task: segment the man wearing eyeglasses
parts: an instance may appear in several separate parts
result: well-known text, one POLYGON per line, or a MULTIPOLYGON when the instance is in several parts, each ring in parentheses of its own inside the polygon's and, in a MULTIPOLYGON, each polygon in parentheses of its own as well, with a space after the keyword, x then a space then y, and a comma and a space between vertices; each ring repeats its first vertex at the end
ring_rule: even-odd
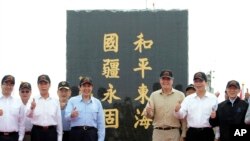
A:
POLYGON ((17 99, 12 96, 12 92, 14 88, 15 82, 15 78, 11 75, 5 75, 2 79, 1 84, 2 94, 1 92, 0 99, 0 141, 21 141, 23 140, 25 127, 24 125, 25 117, 25 111, 24 107, 22 103, 19 99, 17 99))
POLYGON ((65 117, 65 110, 69 99, 71 95, 71 90, 69 82, 65 81, 61 81, 58 85, 58 89, 57 92, 59 99, 61 110, 62 119, 63 129, 63 136, 62 141, 69 141, 70 137, 69 138, 70 130, 70 120, 67 120, 65 117))
MULTIPOLYGON (((27 82, 21 82, 20 86, 19 87, 19 95, 21 99, 24 106, 26 106, 30 98, 31 94, 31 84, 27 82)), ((23 141, 30 141, 31 139, 31 134, 32 124, 29 118, 25 117, 25 135, 23 141)))

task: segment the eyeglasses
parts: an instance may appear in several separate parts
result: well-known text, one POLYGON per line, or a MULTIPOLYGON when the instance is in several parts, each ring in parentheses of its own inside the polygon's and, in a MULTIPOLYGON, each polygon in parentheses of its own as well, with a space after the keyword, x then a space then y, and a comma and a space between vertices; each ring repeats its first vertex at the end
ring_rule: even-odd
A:
POLYGON ((5 83, 7 82, 3 83, 3 85, 8 86, 14 86, 14 84, 12 83, 5 83))
POLYGON ((168 77, 163 77, 160 79, 170 81, 172 79, 168 77))
POLYGON ((27 91, 22 90, 24 91, 21 91, 21 93, 29 93, 31 91, 25 90, 27 91))
POLYGON ((194 82, 195 83, 201 83, 205 80, 198 79, 195 79, 194 82))

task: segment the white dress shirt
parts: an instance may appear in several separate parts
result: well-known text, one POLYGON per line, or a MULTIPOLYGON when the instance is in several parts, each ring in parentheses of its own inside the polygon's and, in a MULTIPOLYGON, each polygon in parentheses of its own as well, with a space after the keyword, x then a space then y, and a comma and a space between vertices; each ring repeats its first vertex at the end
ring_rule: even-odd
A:
POLYGON ((34 110, 32 110, 29 108, 27 107, 31 107, 31 100, 30 102, 27 106, 26 115, 30 118, 31 122, 33 125, 44 126, 49 126, 53 125, 57 126, 58 141, 62 141, 62 124, 61 111, 60 107, 59 100, 49 97, 46 99, 42 98, 44 97, 38 96, 40 97, 35 98, 36 106, 34 110))
POLYGON ((0 116, 0 132, 17 132, 19 133, 19 137, 18 140, 21 141, 23 140, 25 128, 24 124, 25 118, 25 109, 22 102, 18 99, 15 98, 11 96, 8 97, 4 96, 1 93, 0 98, 0 109, 2 109, 4 115, 0 116))
MULTIPOLYGON (((30 132, 31 131, 33 124, 32 126, 31 119, 26 116, 25 117, 25 132, 30 132)), ((28 108, 25 104, 24 107, 25 105, 25 109, 28 108)))
POLYGON ((177 112, 175 112, 175 116, 180 119, 182 119, 187 116, 187 126, 190 127, 198 128, 211 127, 209 120, 211 113, 213 110, 217 110, 218 105, 218 101, 216 96, 213 94, 206 92, 204 96, 201 99, 199 96, 198 97, 196 93, 191 95, 187 96, 181 104, 181 109, 177 112))

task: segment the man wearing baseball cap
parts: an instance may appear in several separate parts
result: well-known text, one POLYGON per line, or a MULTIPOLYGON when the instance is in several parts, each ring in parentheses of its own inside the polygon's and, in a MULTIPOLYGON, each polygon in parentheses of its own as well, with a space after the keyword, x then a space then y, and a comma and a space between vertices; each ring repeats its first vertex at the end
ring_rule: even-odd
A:
MULTIPOLYGON (((20 86, 19 87, 19 95, 21 99, 24 106, 26 107, 27 104, 30 98, 31 94, 31 84, 28 82, 21 82, 20 86)), ((25 135, 23 141, 30 141, 31 139, 31 134, 32 124, 29 118, 27 117, 25 117, 25 135)))
POLYGON ((155 91, 151 94, 143 113, 147 118, 153 119, 153 126, 154 128, 152 138, 153 141, 161 141, 165 140, 178 141, 180 140, 180 138, 185 138, 186 128, 184 121, 182 120, 177 119, 173 114, 176 102, 181 102, 185 98, 184 93, 173 88, 173 84, 174 78, 172 71, 167 69, 168 70, 162 70, 160 73, 159 80, 161 87, 161 89, 155 91), (182 130, 182 134, 180 136, 180 130, 182 130))
POLYGON ((40 94, 40 96, 33 98, 32 103, 31 101, 30 106, 27 107, 27 115, 31 120, 31 122, 33 125, 31 132, 31 141, 58 141, 62 141, 62 120, 61 115, 60 104, 58 100, 54 98, 51 97, 49 91, 51 85, 51 81, 49 76, 45 74, 43 74, 38 77, 37 82, 38 87, 40 94))
POLYGON ((207 82, 207 78, 205 73, 203 72, 199 72, 195 73, 193 78, 194 86, 197 92, 188 96, 187 96, 181 104, 179 103, 176 104, 174 116, 175 115, 177 118, 184 119, 186 116, 188 128, 186 136, 186 141, 214 141, 215 135, 212 127, 209 122, 209 120, 211 113, 217 109, 218 101, 216 96, 206 91, 207 82))
POLYGON ((105 120, 103 108, 101 103, 99 99, 95 98, 92 93, 93 89, 93 83, 91 78, 89 77, 80 77, 79 87, 80 93, 80 95, 73 97, 69 100, 66 108, 65 115, 66 119, 70 120, 71 129, 70 134, 70 141, 104 141, 105 137, 105 120))
POLYGON ((186 88, 185 90, 186 92, 186 96, 187 96, 196 92, 196 90, 193 84, 189 84, 186 88))
POLYGON ((31 84, 28 82, 21 82, 20 86, 19 87, 19 94, 22 101, 25 106, 27 104, 29 99, 31 95, 31 84))
POLYGON ((1 85, 1 89, 2 89, 0 97, 0 141, 22 141, 24 136, 25 126, 24 127, 25 115, 25 109, 21 101, 12 96, 13 88, 14 90, 15 78, 11 75, 6 75, 2 78, 1 85))
POLYGON ((70 127, 70 121, 65 119, 65 111, 68 101, 69 97, 70 99, 71 94, 71 90, 69 82, 65 81, 61 81, 60 83, 59 81, 57 93, 58 94, 61 110, 62 119, 63 129, 63 136, 62 141, 69 141, 70 127))
POLYGON ((223 141, 228 141, 230 140, 235 141, 238 139, 234 139, 232 132, 229 130, 233 130, 235 128, 239 128, 237 129, 244 128, 245 126, 244 119, 247 111, 248 105, 248 103, 243 100, 242 100, 237 96, 240 91, 240 87, 239 82, 235 80, 232 80, 227 82, 226 88, 227 94, 229 99, 222 102, 218 105, 218 107, 217 111, 212 114, 211 115, 210 120, 209 120, 211 125, 215 127, 215 126, 219 126, 220 128, 220 140, 223 141))

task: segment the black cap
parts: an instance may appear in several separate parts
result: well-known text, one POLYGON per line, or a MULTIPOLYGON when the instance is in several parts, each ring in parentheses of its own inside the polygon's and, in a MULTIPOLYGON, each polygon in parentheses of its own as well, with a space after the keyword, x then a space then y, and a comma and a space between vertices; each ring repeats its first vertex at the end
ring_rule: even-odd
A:
POLYGON ((6 82, 11 82, 11 84, 15 84, 15 80, 14 76, 10 75, 5 75, 2 79, 1 84, 5 83, 6 82))
POLYGON ((238 89, 240 89, 240 85, 238 81, 234 80, 232 80, 228 82, 226 88, 229 88, 230 86, 234 86, 238 89))
POLYGON ((193 80, 197 79, 204 80, 206 83, 207 81, 207 77, 205 73, 203 72, 199 72, 195 73, 193 80))
POLYGON ((79 86, 80 84, 80 86, 86 84, 94 85, 93 84, 93 83, 90 77, 81 77, 80 80, 79 86))
POLYGON ((63 88, 66 89, 70 89, 70 86, 68 82, 66 81, 61 81, 58 85, 58 90, 63 88))
POLYGON ((193 84, 190 84, 186 87, 186 91, 190 90, 188 89, 192 89, 196 90, 193 84))
POLYGON ((171 70, 163 70, 162 72, 161 70, 160 76, 161 78, 166 77, 173 79, 173 74, 171 70))
POLYGON ((38 83, 42 82, 43 81, 49 83, 51 82, 49 76, 45 74, 43 74, 39 76, 37 82, 38 83))
POLYGON ((25 88, 26 88, 30 90, 31 90, 31 84, 27 82, 21 82, 20 87, 19 85, 19 90, 21 90, 25 88))

